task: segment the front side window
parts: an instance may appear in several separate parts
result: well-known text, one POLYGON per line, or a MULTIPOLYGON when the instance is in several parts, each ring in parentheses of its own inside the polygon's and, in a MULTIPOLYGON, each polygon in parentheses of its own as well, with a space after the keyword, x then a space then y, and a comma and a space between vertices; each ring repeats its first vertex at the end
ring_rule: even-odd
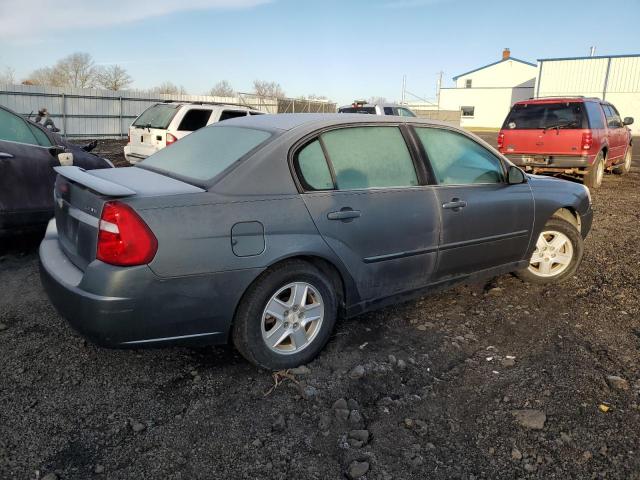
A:
POLYGON ((201 109, 192 109, 187 111, 180 124, 178 128, 179 131, 187 131, 191 132, 197 130, 206 126, 208 122, 212 112, 211 110, 201 109))
POLYGON ((169 147, 165 148, 150 156, 138 165, 142 166, 195 180, 196 183, 202 183, 211 179, 271 137, 271 132, 249 128, 231 127, 217 125, 201 129, 188 135, 169 147))
POLYGON ((453 185, 499 183, 504 182, 504 172, 500 160, 489 151, 474 141, 463 135, 449 130, 433 128, 414 128, 424 147, 438 183, 442 185, 453 185))
POLYGON ((473 106, 462 106, 461 109, 461 113, 462 117, 473 117, 475 112, 475 107, 473 106))
POLYGON ((608 128, 618 128, 622 126, 621 120, 615 108, 610 105, 603 105, 603 107, 607 121, 608 128))
POLYGON ((19 116, 2 109, 0 109, 0 140, 2 140, 35 145, 39 145, 34 135, 25 120, 19 116))

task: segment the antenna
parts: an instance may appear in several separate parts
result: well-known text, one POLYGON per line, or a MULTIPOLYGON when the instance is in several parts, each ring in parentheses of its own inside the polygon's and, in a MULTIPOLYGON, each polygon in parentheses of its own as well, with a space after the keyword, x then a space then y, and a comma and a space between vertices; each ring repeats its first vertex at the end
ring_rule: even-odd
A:
POLYGON ((595 46, 591 46, 590 49, 590 55, 588 56, 592 57, 595 56, 596 48, 595 46))

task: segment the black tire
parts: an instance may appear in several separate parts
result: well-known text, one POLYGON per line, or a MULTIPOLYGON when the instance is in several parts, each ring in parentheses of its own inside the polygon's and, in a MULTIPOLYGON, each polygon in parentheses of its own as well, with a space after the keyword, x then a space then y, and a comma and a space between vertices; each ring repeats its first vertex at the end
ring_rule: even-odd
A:
POLYGON ((328 341, 336 321, 337 313, 337 300, 334 288, 328 278, 311 264, 300 260, 291 260, 278 265, 266 271, 252 284, 243 297, 237 310, 232 330, 233 343, 240 353, 251 363, 269 370, 280 370, 295 367, 307 363, 316 357, 328 341), (280 289, 293 282, 304 282, 316 289, 322 298, 324 307, 324 316, 317 333, 311 342, 299 352, 284 354, 273 352, 262 338, 262 315, 269 301, 280 289))
POLYGON ((569 222, 561 218, 553 217, 545 225, 542 232, 549 231, 556 231, 564 234, 570 240, 573 251, 573 255, 568 267, 555 276, 542 277, 532 272, 528 267, 515 273, 520 279, 529 283, 538 284, 560 283, 574 275, 581 262, 583 254, 583 239, 576 227, 569 222))
POLYGON ((613 170, 614 173, 620 175, 628 174, 630 172, 632 159, 632 147, 633 146, 629 145, 623 163, 615 167, 613 170))
POLYGON ((600 187, 602 182, 602 179, 604 175, 604 164, 605 160, 602 150, 597 156, 585 175, 583 181, 586 186, 591 189, 596 189, 600 187), (602 174, 599 174, 599 170, 601 170, 602 174))

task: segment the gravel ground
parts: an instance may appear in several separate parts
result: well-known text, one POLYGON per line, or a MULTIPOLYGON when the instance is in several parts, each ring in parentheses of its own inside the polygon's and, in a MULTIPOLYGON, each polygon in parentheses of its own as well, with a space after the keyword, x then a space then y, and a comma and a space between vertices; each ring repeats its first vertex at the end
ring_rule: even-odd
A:
POLYGON ((640 222, 640 170, 637 163, 629 176, 607 175, 603 187, 594 193, 595 221, 587 241, 583 264, 575 277, 558 287, 530 286, 507 274, 485 283, 468 285, 339 323, 325 351, 313 363, 277 378, 248 364, 230 347, 214 348, 117 351, 98 348, 81 339, 52 308, 39 285, 36 237, 21 238, 4 244, 0 259, 0 470, 1 479, 263 479, 336 479, 345 478, 392 479, 640 478, 640 298, 640 254, 637 247, 640 222))

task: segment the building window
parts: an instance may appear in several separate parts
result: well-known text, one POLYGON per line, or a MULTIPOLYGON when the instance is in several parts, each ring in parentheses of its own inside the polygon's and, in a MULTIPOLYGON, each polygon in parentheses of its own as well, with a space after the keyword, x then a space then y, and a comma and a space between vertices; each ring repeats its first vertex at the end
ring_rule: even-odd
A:
POLYGON ((465 82, 465 88, 472 88, 472 79, 466 79, 465 82))
POLYGON ((461 113, 462 117, 473 117, 474 115, 474 111, 475 107, 473 106, 462 106, 461 109, 461 113))

